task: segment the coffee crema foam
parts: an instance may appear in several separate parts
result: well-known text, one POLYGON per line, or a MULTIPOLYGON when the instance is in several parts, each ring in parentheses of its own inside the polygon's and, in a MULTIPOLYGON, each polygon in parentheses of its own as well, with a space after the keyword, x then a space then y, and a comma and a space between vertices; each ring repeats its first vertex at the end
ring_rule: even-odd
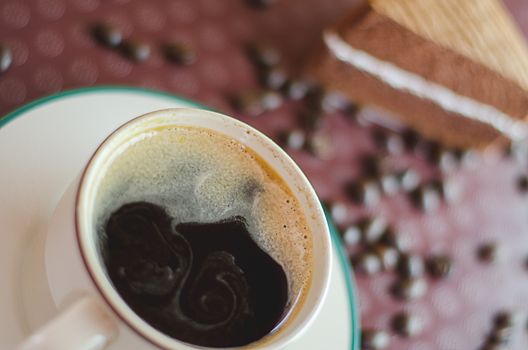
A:
POLYGON ((237 216, 245 217, 248 230, 256 243, 284 268, 288 282, 288 312, 295 311, 296 303, 302 303, 311 282, 313 262, 312 247, 312 235, 299 202, 282 178, 262 159, 252 149, 233 139, 211 130, 195 127, 181 127, 177 126, 151 130, 135 137, 109 165, 97 190, 95 222, 99 237, 105 238, 105 224, 113 212, 126 203, 145 201, 162 206, 173 219, 173 225, 188 222, 213 223, 237 216))

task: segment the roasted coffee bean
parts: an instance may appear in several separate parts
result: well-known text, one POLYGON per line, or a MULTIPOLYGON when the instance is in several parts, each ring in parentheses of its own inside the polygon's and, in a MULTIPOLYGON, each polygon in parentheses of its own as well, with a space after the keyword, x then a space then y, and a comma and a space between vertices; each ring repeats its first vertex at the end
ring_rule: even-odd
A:
POLYGON ((384 194, 389 195, 393 195, 397 193, 400 189, 400 183, 396 174, 385 174, 380 177, 380 180, 381 188, 384 194))
POLYGON ((527 193, 528 191, 528 176, 526 175, 522 175, 517 178, 517 187, 520 193, 527 193))
POLYGON ((136 62, 140 62, 144 61, 148 59, 150 55, 150 46, 146 43, 142 41, 131 39, 123 41, 121 46, 123 54, 128 58, 136 62))
POLYGON ((304 131, 300 129, 294 129, 289 131, 288 131, 281 134, 280 138, 281 142, 282 143, 289 148, 294 150, 298 150, 302 149, 305 145, 306 139, 306 135, 304 131))
POLYGON ((188 45, 184 43, 178 42, 169 42, 164 45, 163 49, 165 57, 171 62, 181 65, 190 65, 196 61, 196 52, 188 45))
POLYGON ((374 329, 363 329, 361 333, 361 350, 373 350, 386 349, 389 345, 390 341, 390 337, 385 331, 374 329))
POLYGON ((497 244, 493 242, 487 242, 489 243, 484 243, 479 246, 477 250, 477 256, 480 261, 488 263, 491 263, 497 260, 499 254, 499 250, 497 244))
POLYGON ((418 144, 420 140, 420 138, 419 134, 415 131, 411 129, 408 129, 401 133, 402 136, 404 145, 407 150, 413 150, 418 144))
POLYGON ((356 270, 360 273, 367 275, 372 275, 376 274, 380 272, 382 268, 382 263, 379 257, 374 252, 366 251, 367 252, 362 252, 357 256, 353 260, 353 264, 356 270))
POLYGON ((518 316, 514 313, 506 311, 500 311, 495 315, 493 320, 494 328, 498 329, 499 328, 507 328, 515 326, 518 316))
POLYGON ((413 315, 406 312, 399 312, 393 316, 391 323, 393 331, 397 334, 404 337, 413 337, 419 335, 423 329, 423 324, 421 320, 417 317, 413 315))
POLYGON ((391 289, 391 293, 397 298, 406 301, 415 300, 420 298, 424 296, 427 290, 427 284, 424 278, 400 278, 392 285, 391 289))
POLYGON ((267 88, 274 90, 280 90, 285 84, 287 80, 287 76, 286 72, 281 68, 276 66, 274 67, 264 68, 259 71, 259 79, 262 85, 267 88))
POLYGON ((399 252, 393 247, 383 244, 376 244, 372 249, 380 259, 382 267, 384 271, 392 271, 397 265, 399 258, 399 252))
POLYGON ((250 58, 255 65, 266 68, 272 67, 278 65, 281 60, 281 56, 278 50, 274 47, 268 44, 261 42, 256 42, 249 45, 247 50, 250 58))
POLYGON ((266 90, 260 93, 258 97, 259 97, 261 105, 264 110, 265 111, 269 111, 274 110, 278 108, 282 105, 283 101, 282 96, 278 93, 274 91, 266 90))
POLYGON ((257 116, 263 113, 264 111, 258 91, 250 90, 248 91, 244 91, 231 97, 231 103, 233 107, 237 112, 251 116, 257 116))
POLYGON ((92 28, 92 33, 96 40, 107 47, 114 48, 118 47, 122 43, 123 37, 122 31, 117 27, 107 23, 97 23, 92 28))
POLYGON ((11 49, 8 47, 2 44, 0 44, 0 73, 2 73, 8 70, 12 63, 13 58, 11 49))
POLYGON ((281 89, 286 98, 294 100, 300 100, 304 98, 311 87, 311 83, 308 80, 300 78, 292 78, 288 79, 281 89))
POLYGON ((410 168, 408 168, 408 169, 404 171, 397 174, 398 178, 399 179, 401 188, 405 191, 411 191, 417 188, 421 180, 420 175, 414 170, 410 168))
POLYGON ((442 147, 438 142, 429 140, 421 140, 416 147, 416 152, 427 160, 430 164, 435 165, 439 165, 440 158, 442 151, 442 147))
POLYGON ((418 187, 410 192, 409 193, 409 197, 412 204, 426 212, 431 212, 436 210, 440 205, 442 196, 438 188, 433 184, 429 183, 418 187))
POLYGON ((439 168, 444 172, 451 172, 455 170, 460 164, 460 159, 456 152, 458 152, 455 150, 443 150, 440 154, 439 156, 438 163, 439 168))
POLYGON ((316 133, 318 134, 313 134, 308 138, 306 146, 308 151, 315 157, 319 159, 326 160, 330 159, 334 156, 335 152, 334 146, 331 138, 328 134, 316 133))
POLYGON ((426 264, 428 273, 432 277, 436 279, 442 279, 447 277, 450 275, 452 268, 452 261, 448 256, 444 255, 433 255, 428 258, 426 264))
POLYGON ((357 245, 361 240, 361 229, 354 225, 353 225, 346 227, 342 232, 342 238, 344 243, 349 246, 357 245))
POLYGON ((389 246, 395 248, 399 253, 403 252, 403 245, 400 238, 399 237, 391 228, 387 228, 383 233, 380 238, 378 242, 389 246))
POLYGON ((362 171, 364 177, 369 178, 379 177, 381 173, 382 163, 382 159, 375 155, 364 155, 360 160, 361 167, 362 171))
POLYGON ((376 204, 379 200, 381 195, 381 191, 379 185, 377 181, 373 179, 366 179, 355 182, 349 183, 346 187, 346 191, 350 198, 357 203, 369 206, 376 204))
POLYGON ((326 206, 332 218, 336 224, 339 224, 343 222, 347 219, 348 215, 348 211, 346 205, 341 202, 334 202, 330 203, 326 206))
POLYGON ((232 97, 231 100, 232 105, 237 112, 251 116, 257 116, 267 111, 278 108, 282 103, 282 97, 278 93, 271 91, 266 91, 248 90, 232 97))
POLYGON ((346 96, 341 93, 337 91, 331 91, 323 90, 321 97, 321 106, 324 112, 329 113, 333 113, 338 111, 343 112, 347 110, 352 104, 346 96))
POLYGON ((276 1, 274 0, 246 0, 249 5, 255 8, 262 9, 268 8, 270 6, 276 1))
POLYGON ((355 225, 360 230, 362 242, 371 245, 379 241, 381 237, 387 229, 387 224, 385 220, 380 217, 374 217, 372 218, 364 218, 356 222, 355 225))
POLYGON ((478 349, 481 350, 509 350, 509 349, 500 344, 498 344, 486 343, 485 345, 478 349))
POLYGON ((342 112, 347 119, 350 120, 356 120, 357 115, 359 111, 359 106, 356 104, 350 101, 349 101, 347 105, 342 109, 342 112))
POLYGON ((402 277, 407 278, 415 278, 423 276, 424 270, 424 263, 422 257, 418 255, 405 253, 400 255, 397 268, 398 268, 398 272, 402 277))
POLYGON ((323 119, 323 115, 319 110, 315 109, 306 108, 302 108, 298 113, 298 120, 300 125, 305 129, 311 131, 319 129, 322 125, 323 119))
POLYGON ((511 339, 513 331, 514 330, 510 327, 504 327, 500 328, 496 328, 492 329, 487 338, 486 343, 489 344, 501 344, 505 345, 509 343, 511 339))

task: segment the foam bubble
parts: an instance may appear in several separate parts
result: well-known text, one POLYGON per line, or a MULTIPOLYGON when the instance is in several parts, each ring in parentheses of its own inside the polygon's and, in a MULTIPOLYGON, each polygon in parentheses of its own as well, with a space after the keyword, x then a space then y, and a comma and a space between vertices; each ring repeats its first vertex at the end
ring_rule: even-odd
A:
POLYGON ((313 262, 311 233, 299 203, 286 184, 254 151, 239 142, 220 134, 206 129, 187 127, 167 127, 138 136, 106 168, 104 176, 97 190, 96 225, 100 237, 104 237, 104 226, 110 215, 124 204, 136 201, 147 201, 163 206, 174 219, 175 225, 181 222, 215 222, 235 216, 241 216, 246 219, 249 231, 257 244, 283 266, 289 282, 290 304, 302 300, 311 280, 313 262))

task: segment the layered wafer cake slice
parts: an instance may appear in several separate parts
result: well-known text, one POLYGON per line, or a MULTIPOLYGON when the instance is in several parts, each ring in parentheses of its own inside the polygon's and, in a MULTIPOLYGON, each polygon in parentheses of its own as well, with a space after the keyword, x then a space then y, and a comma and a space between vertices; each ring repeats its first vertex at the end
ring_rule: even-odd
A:
POLYGON ((528 51, 521 35, 502 4, 497 0, 374 0, 350 14, 339 23, 323 32, 321 44, 309 62, 308 72, 329 88, 340 90, 359 103, 376 105, 391 111, 392 115, 431 138, 456 147, 485 147, 491 144, 522 140, 528 137, 528 51))

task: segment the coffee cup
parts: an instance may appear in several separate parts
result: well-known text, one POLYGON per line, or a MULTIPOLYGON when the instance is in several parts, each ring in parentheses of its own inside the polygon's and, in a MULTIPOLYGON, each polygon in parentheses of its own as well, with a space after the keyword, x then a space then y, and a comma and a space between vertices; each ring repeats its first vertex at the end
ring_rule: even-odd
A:
POLYGON ((109 277, 100 251, 100 239, 94 226, 94 218, 98 203, 96 199, 108 167, 116 158, 137 141, 163 128, 198 128, 220 134, 248 148, 266 163, 282 180, 292 192, 305 219, 310 241, 311 253, 310 279, 301 301, 296 302, 272 331, 261 338, 244 345, 229 347, 235 349, 282 349, 302 335, 316 317, 323 304, 328 289, 332 254, 329 231, 321 205, 309 181, 291 158, 269 138, 253 128, 233 118, 206 110, 181 108, 156 111, 133 119, 116 130, 96 149, 79 176, 67 189, 42 233, 37 236, 29 249, 23 266, 21 296, 25 317, 32 334, 19 346, 20 350, 43 349, 157 349, 188 350, 209 348, 177 339, 162 332, 137 314, 119 293, 109 277))

